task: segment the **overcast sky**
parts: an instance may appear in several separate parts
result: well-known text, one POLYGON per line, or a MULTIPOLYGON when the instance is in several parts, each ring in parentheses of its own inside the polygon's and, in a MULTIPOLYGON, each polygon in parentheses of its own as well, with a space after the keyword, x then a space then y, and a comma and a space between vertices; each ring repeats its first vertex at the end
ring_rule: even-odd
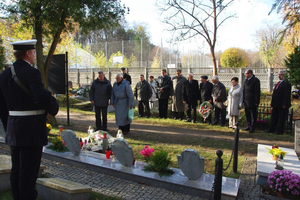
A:
MULTIPOLYGON (((237 0, 225 11, 227 12, 236 13, 237 18, 231 18, 222 25, 218 31, 216 51, 222 50, 223 51, 231 47, 238 47, 243 49, 258 50, 258 45, 256 41, 256 31, 267 26, 276 24, 280 26, 282 21, 281 16, 274 12, 270 15, 268 15, 272 5, 275 0, 237 0)), ((161 22, 160 15, 155 6, 155 0, 122 0, 120 1, 130 8, 130 13, 126 17, 127 22, 131 23, 146 24, 148 25, 146 29, 151 38, 151 42, 156 45, 160 45, 163 40, 163 46, 169 47, 170 46, 166 41, 172 37, 171 33, 165 30, 165 24, 161 22)), ((203 45, 204 41, 201 37, 194 39, 196 40, 183 42, 177 46, 171 48, 177 48, 185 52, 197 49, 205 52, 209 52, 207 44, 203 45)))

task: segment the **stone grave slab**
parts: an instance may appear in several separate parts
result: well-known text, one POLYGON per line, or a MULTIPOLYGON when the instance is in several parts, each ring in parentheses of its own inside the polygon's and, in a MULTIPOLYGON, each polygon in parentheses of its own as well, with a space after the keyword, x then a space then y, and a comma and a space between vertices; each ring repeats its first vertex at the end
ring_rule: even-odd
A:
POLYGON ((59 178, 38 178, 37 181, 37 188, 39 197, 40 197, 45 200, 61 199, 68 200, 86 200, 90 199, 90 192, 93 191, 91 187, 87 185, 83 185, 75 182, 59 178))
MULTIPOLYGON (((268 149, 266 148, 273 148, 271 147, 273 146, 269 145, 258 144, 257 155, 257 184, 262 185, 268 185, 266 182, 268 176, 271 172, 276 170, 275 165, 276 161, 272 159, 271 154, 268 153, 268 149)), ((291 171, 299 176, 300 176, 300 162, 296 153, 294 149, 280 147, 279 145, 279 148, 287 152, 289 152, 285 155, 284 162, 284 169, 287 170, 291 171)))
MULTIPOLYGON (((10 181, 10 176, 12 164, 11 161, 11 156, 7 155, 0 155, 0 187, 0 191, 3 190, 9 189, 11 188, 10 181)), ((43 171, 46 167, 47 166, 41 165, 40 168, 38 176, 42 176, 41 175, 43 171)))
POLYGON ((81 150, 79 139, 76 135, 72 130, 67 130, 62 132, 62 137, 64 141, 66 146, 73 155, 78 156, 80 154, 81 150))
POLYGON ((129 167, 133 165, 134 158, 133 154, 132 147, 128 145, 127 141, 124 139, 119 138, 115 140, 112 145, 112 150, 115 155, 116 159, 123 165, 127 167, 129 167))
POLYGON ((182 155, 177 155, 177 158, 178 164, 181 170, 184 174, 186 176, 190 179, 192 180, 196 180, 201 177, 204 172, 204 158, 199 156, 198 152, 196 150, 192 149, 186 149, 180 154, 182 155))

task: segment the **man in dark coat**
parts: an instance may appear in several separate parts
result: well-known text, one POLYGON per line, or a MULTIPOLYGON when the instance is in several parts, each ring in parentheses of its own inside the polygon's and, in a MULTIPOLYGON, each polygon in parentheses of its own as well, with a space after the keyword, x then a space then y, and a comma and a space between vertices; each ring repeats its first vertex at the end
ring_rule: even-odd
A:
POLYGON ((50 92, 44 89, 40 72, 35 68, 31 66, 35 63, 35 46, 36 40, 29 40, 12 43, 14 47, 14 54, 16 61, 11 68, 7 69, 0 74, 0 102, 5 101, 5 104, 0 104, 0 115, 3 122, 7 119, 6 130, 6 135, 5 142, 10 146, 11 152, 12 167, 10 180, 13 197, 15 199, 37 199, 37 193, 35 187, 41 160, 43 146, 47 144, 46 118, 46 114, 56 115, 58 111, 58 104, 50 92))
POLYGON ((257 119, 258 108, 260 101, 260 80, 253 75, 253 71, 249 69, 245 72, 245 80, 243 90, 243 103, 245 108, 245 112, 247 120, 247 127, 243 129, 242 130, 250 131, 248 132, 250 133, 254 133, 257 119))
POLYGON ((107 110, 109 103, 109 101, 111 94, 112 87, 110 81, 107 80, 103 71, 99 71, 98 73, 98 77, 97 79, 93 81, 90 91, 90 100, 91 102, 95 107, 96 129, 97 128, 96 130, 102 130, 107 131, 107 110), (102 113, 102 124, 101 121, 101 111, 102 113))
POLYGON ((194 74, 190 73, 187 80, 184 82, 182 90, 182 95, 183 103, 187 105, 186 107, 187 121, 187 122, 191 122, 196 123, 196 113, 198 102, 198 101, 200 98, 200 93, 199 88, 198 81, 193 79, 193 75, 194 74), (193 111, 193 117, 191 117, 191 111, 193 111))
POLYGON ((156 88, 158 92, 159 106, 159 118, 167 118, 168 110, 168 102, 172 86, 172 82, 171 78, 167 75, 166 70, 167 69, 162 69, 161 73, 162 75, 163 76, 159 76, 156 83, 156 88))
POLYGON ((288 114, 289 107, 291 106, 291 86, 288 80, 284 80, 285 72, 286 71, 282 70, 278 73, 279 81, 274 88, 273 92, 272 97, 271 105, 272 109, 271 124, 269 128, 266 132, 268 132, 273 133, 276 129, 276 128, 278 124, 277 132, 275 132, 275 134, 282 135, 283 133, 284 127, 288 114))
POLYGON ((124 67, 122 67, 121 70, 123 77, 123 79, 127 80, 130 84, 131 86, 132 81, 131 80, 131 76, 130 75, 126 73, 126 68, 124 67))
POLYGON ((152 95, 152 89, 148 81, 146 81, 143 74, 140 75, 140 80, 136 85, 134 92, 134 95, 135 97, 138 101, 138 103, 139 117, 143 117, 144 115, 144 107, 145 109, 146 118, 150 118, 150 112, 149 101, 152 95))
POLYGON ((221 114, 221 126, 225 126, 226 118, 226 107, 224 104, 224 103, 227 99, 226 93, 226 89, 223 83, 220 82, 218 76, 213 76, 212 81, 214 85, 212 91, 213 102, 215 109, 215 116, 214 121, 211 125, 215 125, 219 124, 219 119, 221 114))
MULTIPOLYGON (((200 81, 201 81, 200 86, 200 106, 203 102, 208 101, 211 103, 212 103, 212 92, 213 84, 208 81, 208 76, 204 75, 202 75, 200 81)), ((211 124, 211 113, 206 119, 205 121, 203 118, 203 122, 209 122, 207 123, 211 124)))

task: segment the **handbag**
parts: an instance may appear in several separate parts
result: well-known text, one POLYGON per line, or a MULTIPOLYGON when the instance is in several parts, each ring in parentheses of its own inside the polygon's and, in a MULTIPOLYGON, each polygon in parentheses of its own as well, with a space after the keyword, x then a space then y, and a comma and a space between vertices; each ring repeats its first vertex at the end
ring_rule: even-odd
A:
POLYGON ((134 112, 133 108, 130 108, 128 112, 128 118, 129 120, 133 120, 134 118, 134 112))

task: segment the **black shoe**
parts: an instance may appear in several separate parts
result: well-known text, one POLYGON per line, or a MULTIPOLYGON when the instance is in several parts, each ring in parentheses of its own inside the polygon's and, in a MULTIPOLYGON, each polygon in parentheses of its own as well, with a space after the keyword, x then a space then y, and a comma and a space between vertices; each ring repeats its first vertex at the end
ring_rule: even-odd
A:
POLYGON ((249 133, 254 133, 256 131, 253 130, 249 130, 249 133))
POLYGON ((225 124, 222 124, 219 126, 224 127, 225 127, 225 124))
POLYGON ((196 120, 192 120, 192 123, 196 123, 196 120))
POLYGON ((175 117, 172 119, 176 120, 179 118, 175 117))
POLYGON ((187 122, 191 122, 191 119, 189 118, 185 121, 187 122))
POLYGON ((268 130, 263 131, 266 133, 274 133, 274 131, 272 131, 268 129, 268 130))
POLYGON ((241 129, 244 131, 249 131, 250 129, 250 127, 246 127, 246 128, 241 129))
POLYGON ((218 125, 218 122, 214 122, 210 125, 218 125))

